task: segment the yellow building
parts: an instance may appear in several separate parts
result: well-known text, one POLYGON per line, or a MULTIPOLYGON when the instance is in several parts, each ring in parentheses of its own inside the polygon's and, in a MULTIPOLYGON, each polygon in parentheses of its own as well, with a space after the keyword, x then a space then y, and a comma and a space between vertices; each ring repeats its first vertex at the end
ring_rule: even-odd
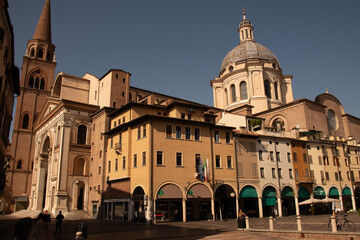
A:
POLYGON ((195 219, 235 218, 237 206, 236 202, 237 196, 236 166, 234 152, 234 141, 231 127, 217 126, 215 122, 215 115, 212 108, 197 104, 184 103, 176 101, 167 101, 162 105, 148 105, 136 103, 130 103, 110 114, 111 120, 111 129, 104 134, 108 136, 106 156, 106 176, 108 187, 124 192, 130 189, 130 194, 128 198, 118 199, 110 194, 104 199, 107 211, 105 218, 130 220, 134 216, 142 220, 165 221, 195 219))

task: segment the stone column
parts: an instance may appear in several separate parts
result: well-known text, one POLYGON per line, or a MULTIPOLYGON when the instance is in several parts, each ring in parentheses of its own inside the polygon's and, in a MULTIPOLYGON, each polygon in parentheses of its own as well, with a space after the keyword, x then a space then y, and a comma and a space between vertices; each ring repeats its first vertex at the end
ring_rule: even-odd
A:
POLYGON ((277 197, 278 212, 278 216, 281 217, 282 217, 282 201, 281 196, 279 197, 277 197))
POLYGON ((211 212, 213 216, 213 221, 215 221, 215 207, 214 200, 212 197, 211 202, 211 212))
POLYGON ((343 201, 342 193, 341 195, 340 193, 339 198, 341 205, 341 209, 344 210, 343 201))
MULTIPOLYGON (((69 193, 67 188, 68 180, 68 164, 69 148, 71 141, 70 137, 71 135, 71 121, 67 120, 61 127, 61 135, 59 145, 60 150, 59 153, 59 162, 57 176, 57 186, 55 198, 56 212, 61 211, 67 214, 68 210, 68 201, 67 203, 69 193)), ((72 196, 73 202, 70 206, 74 206, 74 201, 78 200, 72 196)))
POLYGON ((300 214, 299 205, 298 201, 298 197, 296 196, 294 197, 295 201, 295 205, 296 215, 299 216, 300 214))
POLYGON ((153 214, 154 224, 158 223, 156 221, 156 199, 154 199, 154 206, 153 210, 154 208, 153 214))
POLYGON ((258 197, 258 202, 259 214, 259 218, 263 218, 263 208, 262 201, 262 197, 258 197))
POLYGON ((153 214, 151 214, 153 207, 153 200, 151 199, 146 199, 145 201, 144 199, 144 204, 147 203, 147 206, 145 208, 145 215, 146 223, 149 223, 147 224, 151 223, 151 215, 153 214))
POLYGON ((184 199, 182 200, 182 204, 183 218, 183 222, 186 222, 186 199, 184 199))
MULTIPOLYGON (((239 199, 238 198, 236 198, 236 216, 238 216, 238 213, 239 213, 239 199)), ((237 217, 236 218, 237 218, 237 217)))
POLYGON ((351 197, 352 201, 352 209, 356 211, 356 203, 354 194, 353 193, 351 197))

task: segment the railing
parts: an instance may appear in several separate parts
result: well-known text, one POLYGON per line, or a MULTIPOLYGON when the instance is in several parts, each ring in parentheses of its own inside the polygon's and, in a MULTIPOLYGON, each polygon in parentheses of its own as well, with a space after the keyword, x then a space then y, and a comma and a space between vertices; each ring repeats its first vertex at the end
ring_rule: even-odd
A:
POLYGON ((122 146, 122 144, 120 143, 115 143, 115 150, 121 150, 122 146))

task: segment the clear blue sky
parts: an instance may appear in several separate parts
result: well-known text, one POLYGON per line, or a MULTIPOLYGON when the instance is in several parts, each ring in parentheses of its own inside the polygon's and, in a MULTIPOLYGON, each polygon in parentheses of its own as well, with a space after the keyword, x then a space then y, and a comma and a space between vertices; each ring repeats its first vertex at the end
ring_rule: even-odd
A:
MULTIPOLYGON (((112 68, 119 68, 132 73, 131 85, 169 95, 213 106, 212 90, 208 82, 218 75, 221 63, 226 54, 239 43, 237 28, 242 19, 242 8, 246 7, 247 17, 253 24, 255 41, 262 44, 275 53, 285 74, 294 74, 293 85, 294 99, 307 98, 312 100, 327 89, 341 101, 347 113, 360 117, 360 81, 359 76, 360 60, 360 1, 356 0, 337 1, 329 0, 304 0, 300 1, 278 0, 225 0, 104 0, 52 0, 52 38, 56 48, 57 72, 61 71, 72 75, 81 76, 88 72, 100 77, 112 68)), ((45 0, 10 0, 9 10, 15 34, 16 65, 21 67, 27 41, 32 38, 45 0)))

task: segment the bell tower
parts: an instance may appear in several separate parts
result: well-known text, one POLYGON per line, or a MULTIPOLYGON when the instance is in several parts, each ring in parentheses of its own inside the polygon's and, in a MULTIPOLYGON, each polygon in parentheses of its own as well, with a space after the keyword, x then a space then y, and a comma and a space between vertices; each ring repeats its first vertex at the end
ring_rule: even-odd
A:
POLYGON ((28 204, 28 198, 30 194, 31 185, 32 171, 34 164, 34 124, 39 113, 46 98, 50 96, 54 78, 56 64, 55 57, 55 47, 52 43, 51 34, 50 0, 46 0, 34 34, 32 39, 28 41, 25 55, 23 58, 23 62, 21 70, 20 87, 20 94, 17 99, 17 103, 11 147, 11 158, 10 167, 7 179, 10 179, 7 184, 8 192, 7 196, 8 210, 15 211, 26 209, 28 204))

